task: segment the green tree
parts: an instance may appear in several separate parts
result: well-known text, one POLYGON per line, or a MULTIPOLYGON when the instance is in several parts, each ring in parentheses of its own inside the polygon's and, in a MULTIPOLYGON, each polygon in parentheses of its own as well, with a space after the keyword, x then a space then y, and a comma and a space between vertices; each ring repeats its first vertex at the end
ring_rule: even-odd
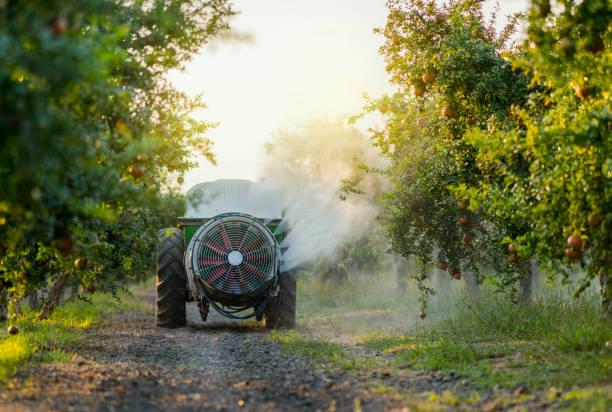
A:
MULTIPOLYGON (((169 69, 180 68, 210 37, 227 28, 227 18, 234 14, 225 0, 145 1, 10 1, 0 3, 0 53, 3 63, 0 69, 0 242, 0 281, 14 298, 52 278, 60 289, 68 277, 110 276, 108 271, 92 266, 94 260, 104 267, 103 256, 124 246, 125 237, 114 245, 108 231, 109 226, 125 223, 126 209, 134 209, 145 214, 158 214, 168 204, 160 193, 171 189, 165 181, 169 171, 183 172, 194 164, 193 155, 198 152, 214 161, 210 149, 210 141, 202 136, 212 124, 194 120, 188 115, 203 104, 199 99, 191 99, 174 89, 164 76, 169 69)), ((149 226, 147 233, 149 244, 157 229, 149 226)), ((41 318, 54 308, 51 300, 41 318)))
MULTIPOLYGON (((506 240, 521 232, 529 223, 521 218, 496 216, 476 203, 464 201, 456 188, 477 188, 483 183, 496 186, 503 183, 496 174, 477 159, 477 150, 464 140, 467 132, 473 129, 486 131, 498 124, 516 125, 514 112, 526 102, 530 92, 529 79, 523 72, 515 70, 505 57, 514 52, 508 45, 516 16, 499 35, 494 30, 494 23, 487 24, 483 16, 480 1, 472 0, 455 1, 439 6, 433 1, 407 0, 391 2, 386 26, 378 31, 387 39, 381 50, 393 83, 398 86, 398 92, 369 102, 365 112, 378 111, 387 117, 385 127, 371 136, 391 163, 387 173, 395 187, 383 197, 385 206, 383 220, 395 251, 406 257, 415 256, 423 269, 415 276, 422 293, 421 302, 426 307, 427 297, 435 291, 424 283, 434 265, 457 278, 465 277, 473 291, 484 276, 483 268, 487 268, 490 280, 514 292, 516 282, 530 270, 529 261, 518 263, 517 258, 507 252, 506 240)), ((517 162, 506 165, 513 169, 521 166, 517 162)))
POLYGON ((551 275, 560 274, 564 280, 577 277, 580 268, 583 274, 577 293, 585 289, 596 276, 600 278, 604 312, 612 315, 612 283, 610 279, 612 263, 612 137, 611 133, 612 53, 609 46, 611 39, 612 4, 607 0, 561 1, 553 14, 549 0, 533 1, 529 16, 528 38, 521 54, 514 59, 515 66, 531 75, 534 89, 526 105, 516 112, 519 125, 513 128, 497 125, 491 130, 470 130, 465 140, 478 150, 477 161, 484 163, 499 176, 504 184, 462 190, 465 195, 503 219, 519 218, 530 223, 513 237, 520 256, 535 256, 549 267, 551 275), (523 165, 520 169, 507 168, 507 164, 519 157, 523 165))

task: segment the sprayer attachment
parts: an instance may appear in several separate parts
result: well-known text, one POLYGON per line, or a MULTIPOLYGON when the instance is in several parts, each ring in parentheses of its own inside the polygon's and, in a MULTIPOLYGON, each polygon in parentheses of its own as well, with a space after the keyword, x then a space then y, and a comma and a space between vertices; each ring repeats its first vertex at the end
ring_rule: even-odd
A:
POLYGON ((196 231, 188 245, 185 256, 185 267, 205 288, 209 298, 224 303, 234 304, 238 302, 246 302, 262 295, 275 281, 279 267, 280 251, 278 243, 269 229, 256 218, 245 214, 222 214, 205 223, 196 231))

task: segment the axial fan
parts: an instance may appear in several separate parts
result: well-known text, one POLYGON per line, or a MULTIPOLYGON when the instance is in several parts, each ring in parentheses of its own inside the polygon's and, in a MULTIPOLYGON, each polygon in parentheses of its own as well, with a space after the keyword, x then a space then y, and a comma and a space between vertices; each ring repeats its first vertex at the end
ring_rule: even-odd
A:
POLYGON ((280 252, 278 243, 269 229, 256 218, 245 214, 224 214, 210 220, 201 226, 194 234, 187 248, 185 258, 186 268, 202 283, 210 297, 221 302, 245 302, 262 293, 275 279, 279 265, 280 252))

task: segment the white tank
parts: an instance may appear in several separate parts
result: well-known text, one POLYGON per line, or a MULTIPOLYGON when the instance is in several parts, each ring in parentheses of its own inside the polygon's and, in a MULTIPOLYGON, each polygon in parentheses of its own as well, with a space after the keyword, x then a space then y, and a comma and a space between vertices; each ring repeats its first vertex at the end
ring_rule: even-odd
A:
POLYGON ((253 182, 246 180, 217 180, 212 182, 201 183, 194 186, 187 192, 185 218, 211 218, 220 214, 234 212, 247 214, 262 219, 282 219, 282 204, 280 194, 276 189, 264 183, 253 182))

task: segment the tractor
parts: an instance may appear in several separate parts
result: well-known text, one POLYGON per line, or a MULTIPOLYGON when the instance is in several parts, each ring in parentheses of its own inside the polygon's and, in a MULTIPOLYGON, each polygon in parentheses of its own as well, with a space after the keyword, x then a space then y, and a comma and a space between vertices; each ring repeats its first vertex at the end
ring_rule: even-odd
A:
POLYGON ((295 327, 296 305, 296 279, 293 271, 283 269, 284 240, 288 232, 288 221, 282 217, 282 204, 279 192, 265 183, 242 180, 216 180, 195 185, 186 193, 186 209, 184 217, 179 217, 177 227, 163 229, 158 233, 159 243, 157 262, 156 303, 156 325, 160 327, 175 328, 186 326, 186 302, 197 302, 202 321, 206 321, 210 307, 222 315, 232 319, 248 319, 254 317, 268 328, 291 328, 295 327))

